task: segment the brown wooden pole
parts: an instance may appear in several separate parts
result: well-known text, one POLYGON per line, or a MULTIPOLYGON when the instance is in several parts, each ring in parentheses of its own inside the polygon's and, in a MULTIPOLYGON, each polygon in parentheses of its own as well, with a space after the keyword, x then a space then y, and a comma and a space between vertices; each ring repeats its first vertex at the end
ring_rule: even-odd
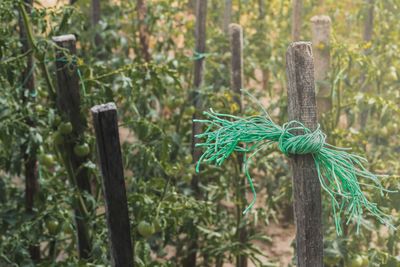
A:
MULTIPOLYGON (((35 196, 38 194, 40 188, 38 179, 37 156, 37 151, 38 147, 34 145, 31 145, 31 149, 27 153, 27 146, 22 146, 22 150, 24 162, 25 190, 25 209, 27 213, 33 213, 34 203, 35 196)), ((34 70, 34 59, 32 54, 26 56, 26 67, 22 72, 21 78, 22 84, 22 94, 21 98, 24 105, 31 100, 29 98, 36 94, 34 70)), ((25 53, 32 49, 28 41, 28 38, 24 24, 23 19, 20 14, 19 18, 20 40, 22 45, 21 52, 25 53)), ((29 245, 29 250, 31 258, 34 262, 38 262, 40 259, 40 248, 39 241, 36 242, 38 243, 29 245)), ((33 0, 24 0, 26 10, 29 16, 31 13, 31 9, 33 4, 33 0)), ((30 128, 35 128, 35 124, 31 118, 27 117, 25 122, 30 128)))
MULTIPOLYGON (((87 127, 87 123, 85 117, 81 112, 81 102, 79 80, 76 62, 68 62, 65 50, 68 51, 70 56, 76 56, 76 40, 74 35, 53 36, 53 41, 62 49, 56 49, 57 89, 56 105, 64 121, 70 121, 73 127, 73 130, 69 137, 64 141, 62 153, 65 153, 66 168, 71 168, 73 179, 80 192, 91 192, 90 181, 90 176, 87 168, 81 166, 88 161, 88 157, 79 157, 74 154, 73 148, 83 136, 84 132, 87 127)), ((76 207, 75 212, 75 218, 77 227, 78 239, 78 249, 80 258, 89 258, 91 250, 91 244, 87 226, 85 219, 85 215, 81 207, 76 207)))
MULTIPOLYGON (((207 5, 208 0, 196 0, 195 13, 196 17, 195 32, 195 50, 197 58, 194 62, 194 67, 193 88, 189 98, 195 108, 195 112, 193 115, 193 119, 197 119, 202 109, 200 90, 203 84, 205 64, 205 58, 201 55, 206 52, 206 27, 207 5)), ((194 224, 192 226, 192 233, 190 233, 190 239, 188 246, 188 254, 183 261, 183 267, 194 267, 196 266, 198 243, 198 235, 194 224)), ((201 149, 194 147, 200 140, 194 136, 201 133, 201 124, 193 122, 192 125, 192 148, 191 146, 193 162, 197 162, 200 158, 202 152, 201 149)), ((191 186, 197 197, 200 198, 200 193, 198 185, 199 181, 199 175, 194 175, 191 182, 191 186)))
POLYGON ((120 147, 117 113, 116 107, 114 103, 110 103, 102 105, 94 106, 91 110, 93 118, 93 123, 96 135, 96 140, 103 180, 103 188, 106 207, 106 214, 108 229, 109 242, 112 266, 117 267, 130 267, 134 266, 134 254, 131 240, 129 216, 123 169, 122 157, 120 147))
POLYGON ((302 18, 303 0, 292 0, 292 40, 295 41, 299 41, 301 32, 302 18))
MULTIPOLYGON (((296 227, 296 241, 297 267, 323 267, 323 244, 321 190, 319 181, 314 161, 312 155, 291 155, 291 163, 293 174, 293 180, 294 208, 296 227)), ((315 130, 317 126, 317 114, 314 79, 314 67, 311 43, 307 42, 295 42, 290 45, 287 51, 286 58, 286 67, 288 83, 288 110, 289 120, 296 120, 301 122, 311 130, 315 130)))
POLYGON ((324 114, 332 109, 332 105, 331 88, 328 80, 327 82, 328 75, 330 68, 330 42, 331 24, 331 20, 329 16, 319 15, 311 18, 312 40, 313 46, 313 50, 315 66, 315 78, 317 89, 317 103, 319 114, 320 115, 324 114))
MULTIPOLYGON (((243 89, 243 31, 241 26, 237 24, 229 24, 229 30, 231 49, 231 88, 234 93, 234 100, 239 107, 240 113, 243 107, 241 98, 242 96, 241 89, 243 89)), ((240 176, 236 178, 239 179, 237 186, 238 186, 237 197, 237 235, 238 241, 242 244, 247 244, 247 230, 245 220, 247 219, 241 214, 245 208, 245 203, 247 202, 246 195, 246 179, 240 176)), ((238 255, 236 258, 236 267, 247 267, 247 257, 244 255, 238 255)), ((242 155, 238 157, 239 170, 242 170, 243 161, 243 157, 242 155)))

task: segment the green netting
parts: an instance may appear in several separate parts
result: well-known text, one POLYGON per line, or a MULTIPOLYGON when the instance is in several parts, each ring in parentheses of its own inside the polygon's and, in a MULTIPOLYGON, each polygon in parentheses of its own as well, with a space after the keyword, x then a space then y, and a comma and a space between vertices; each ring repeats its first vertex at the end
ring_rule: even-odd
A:
POLYGON ((256 194, 248 167, 252 157, 260 150, 276 145, 284 155, 295 155, 312 154, 321 186, 331 199, 333 215, 338 236, 342 234, 341 219, 347 216, 347 225, 353 218, 357 223, 357 233, 362 222, 363 211, 367 211, 382 223, 392 227, 390 216, 381 211, 376 204, 368 201, 359 184, 376 188, 383 194, 385 190, 379 180, 379 176, 372 173, 365 168, 363 164, 367 163, 366 159, 348 152, 349 149, 336 147, 326 143, 326 136, 319 127, 313 132, 298 121, 291 121, 280 126, 274 123, 266 111, 262 115, 243 117, 217 113, 210 108, 210 112, 204 112, 206 119, 193 121, 207 125, 207 129, 202 133, 195 136, 198 138, 205 139, 205 143, 199 143, 195 146, 205 149, 195 168, 198 173, 201 162, 214 163, 219 166, 234 152, 244 153, 244 170, 253 194, 253 200, 243 213, 247 213, 255 204, 256 194), (373 184, 363 184, 358 181, 361 177, 370 180, 373 184))

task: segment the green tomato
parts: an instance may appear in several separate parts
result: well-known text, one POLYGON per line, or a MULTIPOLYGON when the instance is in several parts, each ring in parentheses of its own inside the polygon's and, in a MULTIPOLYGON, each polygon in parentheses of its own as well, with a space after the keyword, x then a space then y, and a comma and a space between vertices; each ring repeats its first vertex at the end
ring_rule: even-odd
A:
POLYGON ((39 160, 40 158, 41 163, 45 166, 50 167, 54 165, 55 164, 55 160, 53 155, 51 154, 41 154, 39 160))
POLYGON ((146 221, 141 221, 138 225, 137 229, 138 231, 142 236, 146 238, 154 234, 155 232, 155 230, 154 225, 146 221))
POLYGON ((335 256, 337 255, 327 255, 326 257, 325 255, 323 259, 324 265, 329 266, 335 266, 339 263, 340 259, 340 256, 339 255, 335 256))
POLYGON ((74 146, 73 150, 75 155, 79 157, 83 157, 88 155, 90 152, 90 148, 88 144, 86 143, 82 143, 84 144, 78 145, 78 144, 74 146))
POLYGON ((40 104, 37 104, 35 107, 35 111, 40 114, 44 112, 45 111, 44 107, 40 104))
POLYGON ((46 227, 50 235, 56 235, 59 231, 60 230, 59 228, 60 226, 58 220, 52 219, 50 219, 46 221, 46 227))
POLYGON ((349 260, 346 266, 347 267, 363 267, 363 258, 359 255, 355 255, 354 257, 349 260))
POLYGON ((73 128, 72 124, 69 122, 64 122, 59 125, 58 129, 61 134, 66 135, 70 134, 72 132, 73 128))

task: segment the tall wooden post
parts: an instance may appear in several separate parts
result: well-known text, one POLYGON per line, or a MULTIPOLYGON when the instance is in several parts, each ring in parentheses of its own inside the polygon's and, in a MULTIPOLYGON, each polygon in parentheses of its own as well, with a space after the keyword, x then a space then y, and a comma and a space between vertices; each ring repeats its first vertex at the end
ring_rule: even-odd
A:
MULTIPOLYGON (((296 241, 297 263, 297 267, 323 267, 323 261, 322 209, 320 184, 312 155, 291 155, 291 161, 293 176, 293 183, 294 205, 296 228, 296 241)), ((314 68, 311 44, 307 42, 295 42, 290 45, 287 51, 286 58, 286 67, 288 83, 288 110, 289 120, 298 120, 311 130, 315 130, 317 126, 317 115, 315 91, 314 78, 314 68)))
POLYGON ((299 41, 301 32, 302 18, 303 0, 292 0, 292 40, 295 41, 299 41))
MULTIPOLYGON (((243 86, 243 31, 241 26, 237 24, 229 24, 229 30, 231 49, 231 88, 234 94, 234 99, 239 108, 240 112, 242 110, 241 91, 244 87, 243 86)), ((236 199, 237 197, 237 235, 238 241, 242 244, 247 243, 247 234, 246 223, 242 223, 245 219, 242 213, 245 207, 246 200, 246 187, 245 178, 240 176, 235 179, 239 179, 237 184, 238 188, 236 199)), ((236 258, 236 267, 247 267, 247 257, 243 255, 238 255, 236 258)), ((239 155, 238 161, 239 169, 242 170, 243 161, 243 157, 239 155)))
POLYGON ((93 123, 96 135, 96 139, 101 168, 103 180, 103 188, 105 200, 106 212, 111 260, 112 267, 130 267, 134 266, 134 255, 131 239, 127 201, 120 144, 118 127, 117 110, 114 102, 102 105, 94 106, 91 110, 93 118, 93 123))
POLYGON ((330 68, 330 42, 331 24, 331 20, 329 16, 322 15, 320 16, 315 16, 311 18, 312 39, 314 59, 315 65, 315 78, 317 89, 317 103, 319 115, 323 114, 331 110, 332 106, 331 89, 327 79, 330 68))
MULTIPOLYGON (((201 96, 199 92, 203 84, 205 64, 205 58, 201 55, 206 52, 206 27, 207 5, 208 0, 196 0, 195 12, 196 16, 195 33, 195 50, 197 58, 194 62, 194 67, 193 88, 190 96, 192 104, 195 108, 195 112, 193 115, 193 120, 198 118, 202 108, 201 96)), ((198 244, 198 235, 193 224, 193 231, 191 234, 191 239, 188 245, 188 254, 183 263, 183 267, 195 267, 196 263, 198 244)), ((193 122, 192 125, 192 142, 191 146, 193 162, 197 162, 200 158, 202 151, 194 146, 200 141, 195 136, 201 133, 201 124, 193 122)), ((199 179, 199 175, 194 175, 191 182, 191 186, 197 197, 200 197, 199 186, 198 188, 199 179)))
MULTIPOLYGON (((27 146, 22 146, 22 151, 24 160, 25 192, 25 209, 27 213, 32 213, 33 211, 35 197, 39 191, 38 171, 37 164, 37 146, 31 146, 30 152, 27 152, 27 146)), ((34 71, 34 60, 32 55, 26 55, 26 67, 22 72, 21 78, 22 84, 22 94, 21 98, 24 105, 25 105, 30 101, 29 98, 36 94, 34 71)), ((25 53, 31 49, 28 39, 27 33, 21 15, 19 17, 19 26, 20 40, 22 45, 21 52, 25 53)), ((38 241, 36 244, 30 244, 29 249, 31 259, 35 262, 40 261, 40 246, 38 241)), ((29 15, 31 14, 31 9, 33 4, 33 0, 24 0, 26 10, 29 15)), ((36 127, 32 119, 28 117, 24 122, 32 128, 36 127)))
POLYGON ((136 6, 137 11, 139 26, 139 39, 142 53, 143 57, 146 62, 150 61, 151 57, 149 51, 149 34, 146 20, 147 12, 147 5, 146 0, 137 0, 137 8, 136 6))
MULTIPOLYGON (((74 35, 63 35, 61 36, 53 37, 53 41, 61 48, 56 50, 57 90, 56 105, 63 119, 72 123, 73 130, 69 137, 64 142, 62 152, 65 153, 64 161, 67 169, 72 169, 70 175, 76 184, 78 190, 83 191, 90 192, 90 176, 87 168, 81 166, 88 161, 88 157, 79 157, 74 154, 73 148, 82 137, 87 126, 85 118, 81 112, 81 103, 79 81, 76 62, 68 62, 65 51, 69 51, 70 56, 76 56, 76 40, 74 35)), ((91 244, 87 226, 85 220, 85 216, 82 208, 76 206, 75 213, 75 217, 78 235, 78 248, 80 258, 89 258, 91 250, 91 244)))

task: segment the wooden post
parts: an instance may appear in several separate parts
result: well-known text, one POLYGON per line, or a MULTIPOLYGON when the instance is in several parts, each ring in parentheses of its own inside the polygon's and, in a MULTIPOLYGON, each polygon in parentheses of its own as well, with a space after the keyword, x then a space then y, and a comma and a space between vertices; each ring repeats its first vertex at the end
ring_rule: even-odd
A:
POLYGON ((292 40, 295 41, 299 41, 300 39, 301 30, 302 18, 303 0, 292 0, 292 40))
MULTIPOLYGON (((27 213, 32 213, 33 211, 35 197, 38 193, 40 188, 38 179, 37 156, 37 146, 31 146, 30 152, 27 152, 27 146, 25 145, 21 147, 24 160, 25 190, 25 209, 27 213)), ((36 94, 34 71, 33 72, 34 64, 34 60, 32 54, 26 56, 26 67, 22 72, 21 78, 22 84, 22 102, 25 104, 30 101, 29 97, 36 94), (28 93, 28 96, 25 94, 28 93)), ((20 40, 22 45, 21 52, 26 53, 31 49, 25 27, 21 15, 19 17, 19 26, 20 40)), ((34 262, 38 262, 40 259, 40 248, 39 241, 36 242, 38 243, 29 245, 29 250, 31 258, 34 262)), ((33 0, 24 0, 26 10, 29 15, 31 14, 31 9, 33 4, 33 0)), ((35 125, 32 119, 28 117, 24 122, 30 127, 34 129, 35 125)))
POLYGON ((229 28, 228 29, 230 22, 231 24, 232 14, 232 0, 225 0, 224 5, 223 22, 223 26, 222 28, 224 32, 228 32, 229 28))
MULTIPOLYGON (((100 0, 92 0, 91 5, 91 20, 93 28, 96 28, 101 18, 101 5, 100 0)), ((96 47, 100 46, 102 42, 101 37, 98 33, 97 33, 95 35, 95 43, 96 47)), ((95 30, 97 31, 97 29, 95 30)))
POLYGON ((139 27, 139 39, 143 57, 146 62, 149 62, 151 58, 149 51, 149 34, 146 20, 147 12, 147 5, 146 0, 137 0, 137 11, 139 27))
MULTIPOLYGON (((196 16, 195 33, 195 52, 199 55, 205 53, 206 49, 206 27, 207 5, 208 0, 196 0, 195 12, 196 16)), ((193 119, 198 119, 202 107, 201 96, 199 92, 203 82, 205 58, 200 56, 194 61, 194 67, 193 88, 190 96, 192 104, 195 108, 195 112, 193 115, 193 119)), ((191 239, 188 245, 188 255, 183 261, 183 267, 195 267, 196 263, 198 244, 197 240, 198 236, 195 226, 193 224, 191 236, 191 239)), ((202 153, 201 149, 194 147, 200 140, 194 136, 201 133, 201 124, 193 122, 192 125, 192 136, 191 140, 192 142, 191 147, 193 162, 197 163, 202 153)), ((198 185, 199 177, 198 175, 194 175, 191 182, 191 186, 197 197, 200 197, 198 185)))
POLYGON ((331 20, 329 16, 322 15, 320 16, 315 16, 311 18, 312 40, 313 46, 313 50, 315 66, 315 78, 317 89, 317 103, 319 115, 323 114, 331 110, 332 106, 331 89, 329 84, 327 78, 330 68, 330 40, 331 24, 331 20))
MULTIPOLYGON (((241 90, 243 88, 243 34, 242 27, 237 24, 229 24, 229 30, 231 49, 231 88, 234 94, 234 99, 239 108, 240 112, 242 111, 241 90)), ((242 214, 245 207, 246 199, 246 181, 244 177, 238 177, 237 190, 237 206, 236 204, 237 212, 237 236, 238 240, 241 244, 245 244, 247 241, 247 234, 246 223, 242 223, 247 219, 242 214)), ((236 267, 247 267, 247 257, 243 255, 238 255, 236 258, 236 267)), ((238 157, 239 170, 242 170, 243 160, 243 155, 238 157)))
MULTIPOLYGON (((82 167, 83 163, 88 162, 88 157, 79 157, 74 154, 73 148, 82 137, 87 126, 85 118, 80 111, 81 106, 79 80, 76 63, 72 62, 68 62, 65 52, 65 50, 69 51, 71 57, 76 55, 76 40, 74 35, 63 35, 61 36, 53 37, 53 41, 61 48, 56 50, 57 93, 56 102, 57 108, 62 116, 63 120, 71 122, 73 130, 69 137, 64 141, 62 153, 65 153, 65 165, 72 173, 69 174, 80 191, 85 191, 90 193, 90 176, 87 168, 82 167)), ((85 222, 84 213, 82 207, 76 207, 75 211, 75 215, 78 237, 78 248, 80 258, 89 258, 91 250, 91 244, 87 226, 85 222)))
POLYGON ((130 267, 134 266, 134 254, 131 239, 127 201, 120 144, 118 127, 117 110, 114 102, 102 105, 94 106, 91 110, 96 137, 97 146, 100 162, 103 180, 103 188, 105 200, 106 214, 108 229, 109 242, 112 266, 115 267, 130 267))
MULTIPOLYGON (((293 176, 293 183, 294 205, 296 228, 296 235, 297 267, 323 267, 323 250, 322 217, 321 192, 320 184, 312 155, 291 155, 291 161, 293 176)), ((315 130, 317 126, 317 115, 315 91, 314 78, 314 67, 311 43, 307 42, 295 42, 290 45, 287 51, 286 58, 286 67, 288 83, 288 110, 289 120, 298 120, 311 130, 315 130)))

